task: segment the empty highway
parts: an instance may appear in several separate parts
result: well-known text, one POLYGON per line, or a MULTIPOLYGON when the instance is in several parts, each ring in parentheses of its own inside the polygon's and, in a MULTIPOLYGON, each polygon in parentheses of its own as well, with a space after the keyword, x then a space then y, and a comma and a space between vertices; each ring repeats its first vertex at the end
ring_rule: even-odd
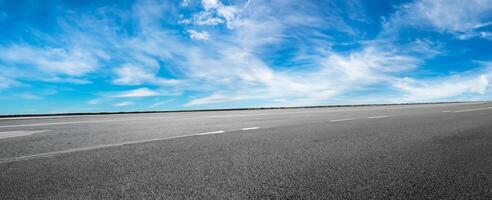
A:
POLYGON ((470 102, 464 103, 289 109, 192 112, 42 117, 0 118, 0 199, 492 199, 492 102, 470 102))

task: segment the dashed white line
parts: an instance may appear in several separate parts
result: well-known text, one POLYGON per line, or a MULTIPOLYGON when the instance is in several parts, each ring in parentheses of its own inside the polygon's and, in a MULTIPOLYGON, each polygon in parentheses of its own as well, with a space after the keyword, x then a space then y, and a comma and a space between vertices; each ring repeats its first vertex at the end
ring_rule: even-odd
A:
POLYGON ((377 119, 384 118, 388 118, 389 116, 382 115, 380 116, 371 116, 367 118, 369 119, 377 119))
POLYGON ((10 158, 1 158, 0 160, 0 164, 13 162, 17 161, 28 160, 36 158, 48 157, 57 155, 62 154, 77 152, 93 150, 107 148, 122 146, 137 144, 152 142, 158 141, 162 141, 172 139, 182 138, 195 136, 208 135, 216 134, 225 133, 225 131, 214 131, 212 132, 207 132, 192 134, 183 135, 167 137, 165 138, 159 138, 144 140, 142 140, 127 142, 111 144, 91 146, 64 150, 44 153, 16 157, 10 158))
POLYGON ((340 119, 330 120, 330 122, 335 122, 348 121, 356 119, 354 118, 346 118, 344 119, 340 119))
POLYGON ((0 132, 0 139, 3 139, 17 137, 26 136, 49 131, 50 130, 41 130, 39 131, 8 131, 0 132))
POLYGON ((250 128, 245 128, 241 129, 242 131, 253 130, 261 128, 259 127, 248 127, 250 128))
POLYGON ((440 112, 447 113, 452 112, 448 110, 445 110, 440 112))
MULTIPOLYGON (((5 120, 23 120, 40 119, 51 119, 68 118, 88 117, 97 116, 101 116, 99 115, 89 114, 87 115, 75 115, 57 116, 42 116, 24 117, 4 117, 0 118, 0 121, 5 120)), ((113 115, 117 115, 119 114, 115 114, 113 115)))
POLYGON ((130 119, 117 120, 119 119, 111 120, 100 120, 94 121, 96 120, 86 121, 78 121, 58 122, 47 123, 27 124, 20 124, 10 125, 0 126, 0 128, 5 128, 24 127, 43 126, 57 125, 74 124, 94 123, 116 122, 129 121, 155 120, 172 119, 180 119, 178 118, 140 118, 138 119, 134 119, 128 120, 130 119))
POLYGON ((207 132, 195 134, 189 135, 187 136, 199 135, 203 135, 218 134, 226 132, 224 131, 215 131, 211 132, 207 132))
POLYGON ((18 161, 28 160, 32 159, 39 158, 54 156, 60 154, 70 153, 75 152, 85 151, 99 149, 112 147, 121 146, 125 144, 110 144, 108 145, 102 145, 86 147, 71 149, 59 151, 50 152, 38 154, 29 155, 16 157, 10 158, 4 158, 0 159, 0 164, 13 162, 18 161))
POLYGON ((463 110, 453 111, 457 113, 464 112, 476 111, 485 110, 492 109, 492 107, 487 107, 483 108, 479 108, 473 109, 463 110))

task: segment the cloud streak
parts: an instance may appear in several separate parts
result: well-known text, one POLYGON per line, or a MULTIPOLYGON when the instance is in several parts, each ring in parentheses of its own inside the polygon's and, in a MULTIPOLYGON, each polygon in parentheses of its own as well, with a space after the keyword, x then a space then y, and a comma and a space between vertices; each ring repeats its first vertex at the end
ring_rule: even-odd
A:
POLYGON ((490 32, 478 30, 491 25, 492 21, 492 0, 472 0, 468 1, 454 0, 419 0, 414 2, 401 6, 399 10, 394 14, 386 25, 386 28, 394 31, 404 26, 409 26, 431 28, 441 32, 445 32, 453 34, 462 39, 467 39, 475 36, 479 37, 488 35, 490 32))
POLYGON ((125 107, 130 106, 135 104, 135 103, 130 101, 126 101, 124 102, 120 102, 113 105, 113 106, 118 107, 125 107))
POLYGON ((199 32, 195 30, 187 30, 187 31, 189 34, 191 39, 198 40, 208 40, 210 36, 208 33, 209 32, 203 31, 204 32, 199 32))
POLYGON ((147 97, 158 96, 160 95, 158 92, 151 90, 147 88, 140 88, 138 89, 121 92, 113 97, 120 98, 130 98, 143 97, 147 97))

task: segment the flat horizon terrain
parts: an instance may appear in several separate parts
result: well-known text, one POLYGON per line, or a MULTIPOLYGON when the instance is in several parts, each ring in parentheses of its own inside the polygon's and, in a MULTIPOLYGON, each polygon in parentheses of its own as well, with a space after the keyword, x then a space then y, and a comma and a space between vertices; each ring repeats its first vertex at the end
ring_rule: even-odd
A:
POLYGON ((0 199, 436 199, 492 199, 492 102, 469 102, 464 103, 347 107, 184 112, 37 117, 17 118, 0 118, 0 199))

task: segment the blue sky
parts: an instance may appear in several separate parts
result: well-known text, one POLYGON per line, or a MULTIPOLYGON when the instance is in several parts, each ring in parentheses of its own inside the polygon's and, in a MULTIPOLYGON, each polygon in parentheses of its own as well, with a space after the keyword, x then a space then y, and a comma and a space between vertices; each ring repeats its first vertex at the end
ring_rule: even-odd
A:
POLYGON ((159 110, 278 106, 444 101, 469 100, 491 100, 492 93, 492 0, 426 0, 404 1, 383 0, 375 1, 354 0, 298 1, 276 0, 269 1, 245 0, 160 1, 156 0, 114 1, 28 1, 0 0, 0 114, 159 110))

